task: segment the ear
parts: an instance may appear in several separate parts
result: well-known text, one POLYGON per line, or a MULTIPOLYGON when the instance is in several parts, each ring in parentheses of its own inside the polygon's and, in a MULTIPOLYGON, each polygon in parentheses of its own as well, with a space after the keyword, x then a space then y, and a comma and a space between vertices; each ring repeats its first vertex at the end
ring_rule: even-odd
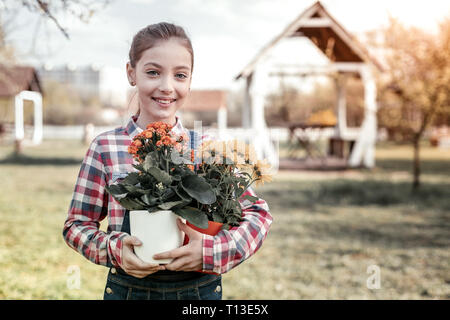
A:
POLYGON ((126 67, 126 71, 128 80, 130 84, 130 85, 134 86, 136 83, 136 74, 135 69, 131 66, 130 62, 127 62, 126 67))

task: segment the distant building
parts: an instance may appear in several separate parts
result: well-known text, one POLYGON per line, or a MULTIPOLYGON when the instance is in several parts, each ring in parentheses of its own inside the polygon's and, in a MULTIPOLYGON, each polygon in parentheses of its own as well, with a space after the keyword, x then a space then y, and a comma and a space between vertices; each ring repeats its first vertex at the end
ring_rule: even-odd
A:
POLYGON ((33 91, 42 93, 42 90, 39 77, 36 71, 33 67, 27 66, 6 66, 0 64, 0 98, 4 99, 13 97, 19 93, 24 90, 33 91))
POLYGON ((227 126, 227 114, 228 92, 223 90, 192 90, 189 95, 186 102, 181 109, 179 109, 178 114, 182 120, 184 126, 191 128, 194 128, 194 121, 202 121, 202 126, 207 127, 214 127, 220 129, 225 129, 227 126))
POLYGON ((46 65, 38 69, 38 73, 43 83, 47 81, 52 81, 71 86, 77 90, 84 97, 100 97, 100 72, 99 68, 92 66, 76 67, 69 64, 64 66, 54 67, 46 65))
POLYGON ((41 142, 42 138, 42 129, 43 125, 42 116, 42 90, 39 77, 36 71, 33 67, 16 65, 10 66, 0 64, 0 132, 4 133, 13 133, 7 127, 12 129, 11 125, 14 124, 15 140, 20 141, 26 139, 24 121, 24 101, 29 101, 33 103, 33 119, 34 124, 32 138, 33 143, 37 144, 41 142))

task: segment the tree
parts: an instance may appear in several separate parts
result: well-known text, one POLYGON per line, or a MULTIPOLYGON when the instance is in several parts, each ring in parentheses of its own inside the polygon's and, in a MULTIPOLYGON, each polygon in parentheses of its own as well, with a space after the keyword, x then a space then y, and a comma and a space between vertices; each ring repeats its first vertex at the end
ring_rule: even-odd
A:
POLYGON ((384 30, 382 44, 385 50, 385 61, 388 67, 387 76, 381 85, 379 119, 381 124, 398 129, 407 140, 412 144, 414 149, 413 168, 413 190, 419 189, 420 183, 420 141, 425 131, 434 120, 437 115, 449 114, 450 110, 450 18, 441 23, 438 34, 430 34, 413 27, 405 27, 393 18, 388 27, 384 30))
POLYGON ((82 21, 87 23, 94 14, 96 12, 100 10, 112 1, 110 0, 0 0, 0 7, 5 10, 10 10, 15 11, 19 8, 25 8, 35 14, 41 15, 44 19, 48 19, 52 21, 66 38, 69 39, 69 34, 65 27, 63 27, 58 16, 62 13, 68 14, 77 18, 82 21))

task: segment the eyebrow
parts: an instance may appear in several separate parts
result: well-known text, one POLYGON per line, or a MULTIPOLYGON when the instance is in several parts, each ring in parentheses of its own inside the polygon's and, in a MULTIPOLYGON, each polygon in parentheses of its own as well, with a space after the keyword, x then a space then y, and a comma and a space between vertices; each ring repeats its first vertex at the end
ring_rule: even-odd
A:
MULTIPOLYGON (((156 63, 152 62, 147 62, 149 63, 144 64, 144 67, 148 65, 152 65, 158 68, 163 68, 162 66, 156 63)), ((189 70, 191 69, 187 66, 185 65, 181 65, 174 68, 177 69, 184 69, 189 70)))

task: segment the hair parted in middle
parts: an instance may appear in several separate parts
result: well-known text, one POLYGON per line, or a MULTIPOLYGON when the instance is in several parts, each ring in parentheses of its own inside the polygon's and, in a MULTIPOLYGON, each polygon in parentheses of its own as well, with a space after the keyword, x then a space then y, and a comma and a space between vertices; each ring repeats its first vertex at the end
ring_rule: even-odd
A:
POLYGON ((129 52, 129 59, 131 67, 135 68, 137 62, 144 51, 156 45, 156 43, 162 40, 168 40, 171 38, 178 38, 191 55, 191 72, 192 74, 194 63, 194 56, 192 44, 190 39, 183 28, 174 24, 165 22, 161 22, 156 24, 152 24, 142 29, 134 36, 129 52))

